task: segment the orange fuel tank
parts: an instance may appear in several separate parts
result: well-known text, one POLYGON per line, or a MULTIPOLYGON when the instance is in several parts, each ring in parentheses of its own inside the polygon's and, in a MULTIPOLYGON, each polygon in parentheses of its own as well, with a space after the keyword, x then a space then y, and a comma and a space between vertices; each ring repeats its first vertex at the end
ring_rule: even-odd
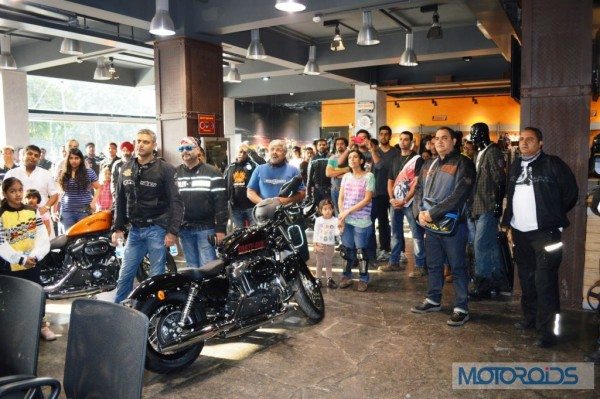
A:
POLYGON ((66 235, 69 237, 81 236, 80 235, 97 233, 109 230, 112 224, 112 212, 108 210, 98 212, 86 217, 75 224, 67 230, 66 235))

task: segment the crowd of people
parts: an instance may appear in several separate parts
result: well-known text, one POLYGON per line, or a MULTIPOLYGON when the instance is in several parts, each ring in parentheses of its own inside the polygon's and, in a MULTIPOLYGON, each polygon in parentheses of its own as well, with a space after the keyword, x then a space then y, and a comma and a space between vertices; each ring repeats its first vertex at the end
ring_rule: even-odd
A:
MULTIPOLYGON (((363 129, 350 138, 317 139, 312 147, 288 149, 285 140, 271 140, 264 158, 244 142, 237 150, 235 159, 223 173, 208 163, 200 141, 193 137, 183 137, 178 148, 182 163, 176 167, 157 156, 157 136, 149 129, 139 130, 133 142, 109 143, 104 159, 96 156, 94 143, 87 143, 84 156, 76 140, 67 141, 63 159, 52 169, 38 146, 26 146, 18 167, 12 146, 3 147, 2 188, 4 198, 0 210, 0 256, 5 260, 2 272, 35 280, 35 262, 49 252, 48 237, 66 230, 93 211, 113 209, 113 243, 126 242, 115 301, 122 302, 132 291, 136 268, 146 254, 151 262, 150 276, 165 272, 166 250, 179 241, 188 267, 200 267, 216 258, 215 247, 225 236, 228 219, 237 227, 252 225, 252 207, 265 199, 274 199, 283 205, 303 201, 306 197, 318 204, 319 216, 315 221, 313 239, 317 278, 325 277, 329 289, 354 287, 353 269, 358 270, 357 291, 368 291, 371 270, 379 263, 380 272, 403 271, 408 261, 403 226, 406 218, 413 242, 411 278, 427 278, 428 286, 424 301, 411 308, 412 313, 423 314, 441 311, 443 285, 450 276, 454 289, 454 305, 447 325, 461 326, 469 320, 469 301, 492 298, 510 285, 502 271, 497 237, 499 228, 511 231, 522 290, 523 320, 515 326, 520 329, 535 328, 538 334, 537 345, 545 348, 554 344, 552 325, 554 315, 559 312, 558 269, 562 259, 561 232, 568 224, 566 214, 576 203, 578 190, 574 176, 566 164, 557 157, 543 153, 543 132, 532 126, 520 131, 518 156, 509 168, 502 148, 491 140, 487 124, 475 123, 467 140, 449 127, 440 127, 433 136, 424 137, 417 147, 413 132, 400 132, 398 145, 391 146, 392 128, 381 125, 376 139, 363 129), (278 197, 283 184, 301 174, 305 183, 289 196, 278 197), (337 249, 345 262, 338 284, 331 268, 337 249), (470 245, 474 253, 474 272, 468 271, 466 255, 470 245), (50 221, 58 222, 58 232, 51 227, 50 221)), ((45 326, 43 337, 53 339, 53 333, 45 326)))

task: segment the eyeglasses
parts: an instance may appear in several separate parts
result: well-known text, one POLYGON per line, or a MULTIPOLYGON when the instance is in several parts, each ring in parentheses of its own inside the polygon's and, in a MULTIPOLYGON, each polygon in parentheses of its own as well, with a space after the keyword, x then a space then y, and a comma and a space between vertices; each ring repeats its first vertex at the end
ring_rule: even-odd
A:
POLYGON ((178 146, 178 151, 181 152, 188 151, 188 152, 193 150, 197 146, 189 145, 178 146))

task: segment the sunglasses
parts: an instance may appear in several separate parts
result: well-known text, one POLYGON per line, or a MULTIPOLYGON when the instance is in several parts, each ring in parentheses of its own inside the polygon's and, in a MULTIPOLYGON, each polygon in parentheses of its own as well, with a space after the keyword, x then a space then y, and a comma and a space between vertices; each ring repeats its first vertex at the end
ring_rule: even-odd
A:
POLYGON ((197 146, 189 145, 178 146, 178 151, 181 152, 188 151, 188 152, 193 150, 197 146))

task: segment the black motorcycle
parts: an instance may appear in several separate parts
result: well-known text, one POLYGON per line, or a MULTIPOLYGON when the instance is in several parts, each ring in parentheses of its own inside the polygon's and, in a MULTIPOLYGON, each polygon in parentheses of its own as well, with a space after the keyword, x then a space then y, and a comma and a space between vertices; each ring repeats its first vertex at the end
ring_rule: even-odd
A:
MULTIPOLYGON (((115 247, 111 245, 111 237, 112 213, 108 211, 102 211, 88 216, 74 225, 65 234, 51 240, 50 251, 37 265, 40 270, 40 280, 48 299, 63 299, 96 294, 101 292, 110 291, 116 288, 121 262, 115 255, 115 247)), ((149 261, 146 256, 138 268, 136 277, 140 281, 147 279, 149 271, 149 261)), ((169 272, 176 272, 176 266, 173 258, 167 251, 167 258, 166 267, 169 272)))
POLYGON ((320 285, 315 279, 306 264, 309 254, 303 226, 305 216, 302 206, 296 205, 281 206, 277 200, 269 199, 263 201, 254 208, 254 216, 259 225, 236 230, 225 238, 217 247, 219 259, 197 268, 180 269, 178 274, 166 274, 153 277, 142 283, 129 297, 126 304, 146 314, 150 321, 146 363, 146 369, 159 373, 167 373, 181 370, 193 363, 200 353, 206 340, 213 338, 227 338, 250 332, 286 313, 289 301, 293 298, 312 322, 319 322, 324 316, 324 304, 320 285))

